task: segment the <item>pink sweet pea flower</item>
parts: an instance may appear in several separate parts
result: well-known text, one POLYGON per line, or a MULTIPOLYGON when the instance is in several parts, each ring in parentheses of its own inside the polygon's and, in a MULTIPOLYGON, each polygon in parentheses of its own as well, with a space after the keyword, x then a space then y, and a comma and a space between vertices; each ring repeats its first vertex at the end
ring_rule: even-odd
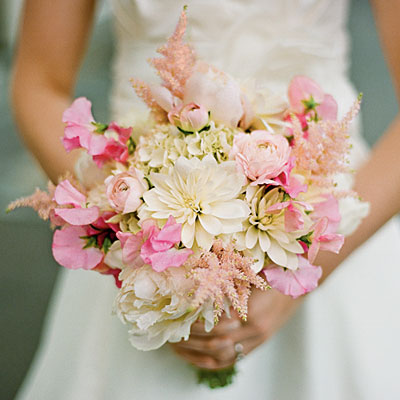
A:
POLYGON ((271 265, 265 269, 263 271, 270 286, 282 293, 291 296, 292 298, 296 298, 313 290, 318 286, 318 282, 322 274, 322 267, 312 265, 307 259, 301 256, 298 256, 299 261, 297 270, 285 269, 279 266, 271 265))
POLYGON ((287 139, 281 135, 275 134, 262 130, 251 131, 251 134, 244 133, 240 133, 235 136, 232 148, 230 154, 230 158, 235 160, 239 169, 248 179, 252 181, 251 185, 272 184, 276 183, 272 179, 281 174, 284 170, 289 160, 290 154, 290 148, 287 139))
POLYGON ((285 231, 290 232, 303 229, 304 225, 303 213, 294 205, 302 206, 306 211, 312 211, 313 207, 307 203, 298 201, 294 201, 290 200, 285 202, 277 203, 273 205, 266 210, 266 213, 270 213, 279 212, 285 208, 285 231))
POLYGON ((184 264, 189 256, 193 253, 191 249, 176 249, 175 245, 181 241, 181 224, 177 224, 171 215, 164 227, 160 230, 154 220, 145 220, 142 225, 142 230, 135 235, 127 233, 117 233, 117 237, 120 239, 123 252, 123 261, 127 264, 137 267, 147 264, 151 265, 154 271, 161 272, 170 267, 178 267, 184 264))
POLYGON ((339 203, 337 198, 331 194, 325 194, 323 197, 327 199, 321 202, 313 203, 314 210, 311 216, 311 219, 318 220, 324 217, 328 217, 328 225, 326 229, 325 233, 336 233, 339 227, 340 221, 341 221, 341 217, 339 209, 339 203))
POLYGON ((314 230, 312 243, 308 251, 308 258, 311 263, 314 262, 319 250, 323 250, 333 252, 337 254, 340 250, 343 245, 344 241, 344 236, 339 234, 331 233, 325 233, 327 230, 329 222, 327 216, 319 220, 315 225, 313 230, 314 230))
POLYGON ((171 123, 186 132, 197 132, 201 130, 208 125, 209 121, 209 115, 207 110, 202 106, 195 103, 190 103, 185 105, 181 105, 172 109, 168 114, 168 118, 171 123))
POLYGON ((280 175, 274 179, 274 185, 278 185, 282 186, 291 198, 295 198, 302 192, 307 192, 308 186, 302 183, 297 179, 290 174, 295 164, 295 158, 291 156, 284 169, 280 175))
POLYGON ((103 259, 103 254, 101 250, 95 247, 84 248, 86 244, 84 237, 89 235, 86 227, 76 226, 66 226, 61 229, 56 230, 53 237, 52 252, 55 259, 59 264, 69 269, 81 269, 89 270, 95 268, 103 259))
POLYGON ((109 203, 116 211, 124 214, 136 211, 143 202, 141 198, 146 190, 148 189, 148 185, 144 178, 144 175, 139 170, 131 169, 132 170, 108 177, 105 181, 106 186, 107 184, 106 192, 109 203))
POLYGON ((54 209, 54 216, 57 218, 52 221, 59 225, 63 222, 73 225, 78 226, 91 224, 99 218, 99 210, 97 206, 85 208, 86 196, 77 190, 67 179, 58 184, 55 191, 54 198, 58 205, 65 206, 70 206, 68 207, 59 207, 54 209))
POLYGON ((336 102, 332 96, 324 93, 320 86, 316 82, 309 78, 304 76, 297 76, 292 79, 288 91, 288 96, 291 109, 297 114, 304 115, 312 111, 316 111, 320 119, 336 120, 338 108, 336 102))
POLYGON ((128 156, 128 150, 126 145, 131 133, 131 128, 121 128, 113 121, 109 126, 105 125, 96 124, 91 111, 91 102, 85 98, 82 97, 75 100, 69 108, 64 112, 62 120, 66 125, 62 141, 67 152, 79 148, 85 148, 100 168, 106 161, 113 159, 121 162, 125 162, 128 156), (105 136, 104 131, 116 132, 119 140, 105 136))

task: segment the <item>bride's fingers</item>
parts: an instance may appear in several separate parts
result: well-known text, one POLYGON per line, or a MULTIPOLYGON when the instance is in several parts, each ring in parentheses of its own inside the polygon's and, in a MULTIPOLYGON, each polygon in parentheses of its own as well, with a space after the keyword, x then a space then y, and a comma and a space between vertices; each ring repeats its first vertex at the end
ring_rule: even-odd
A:
POLYGON ((213 357, 221 360, 230 359, 235 355, 234 346, 234 342, 229 338, 217 338, 219 337, 206 340, 192 338, 188 341, 183 341, 174 346, 187 351, 191 351, 196 353, 209 355, 213 357))
POLYGON ((195 353, 182 348, 177 347, 176 345, 172 345, 173 349, 177 354, 188 362, 195 366, 199 368, 210 369, 214 369, 218 367, 218 362, 210 356, 198 353, 195 353))
POLYGON ((230 318, 226 317, 221 319, 215 327, 209 333, 205 331, 204 321, 198 321, 192 325, 191 330, 191 335, 206 336, 210 336, 223 335, 234 330, 239 328, 241 325, 241 321, 236 318, 230 318))

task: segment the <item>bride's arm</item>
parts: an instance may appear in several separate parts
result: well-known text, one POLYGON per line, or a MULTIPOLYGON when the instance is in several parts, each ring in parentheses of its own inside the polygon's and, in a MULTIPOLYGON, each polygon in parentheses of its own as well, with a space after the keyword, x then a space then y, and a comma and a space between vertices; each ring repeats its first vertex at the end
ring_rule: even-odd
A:
MULTIPOLYGON (((301 302, 301 298, 294 300, 274 290, 264 292, 257 292, 250 297, 248 322, 244 326, 235 327, 224 320, 218 330, 205 334, 203 327, 198 324, 194 325, 194 331, 188 342, 180 342, 173 347, 184 358, 197 366, 205 368, 223 368, 233 363, 235 357, 234 344, 240 342, 243 346, 243 352, 247 353, 272 336, 289 318, 301 302)), ((370 237, 392 217, 400 212, 400 117, 398 115, 389 128, 374 148, 368 161, 360 168, 355 177, 355 189, 365 201, 370 202, 371 208, 370 214, 362 223, 353 235, 347 238, 339 256, 332 253, 320 253, 315 263, 323 267, 323 276, 320 283, 346 258, 358 247, 370 237)), ((386 59, 392 74, 393 83, 399 100, 400 98, 400 0, 372 0, 377 26, 381 37, 386 59)), ((386 255, 382 254, 383 261, 386 255)))
POLYGON ((85 51, 88 35, 93 19, 95 4, 96 0, 26 0, 24 8, 15 59, 11 90, 13 107, 19 130, 25 143, 37 159, 46 173, 55 182, 58 176, 68 170, 72 171, 75 157, 74 153, 67 155, 60 140, 63 134, 62 113, 69 106, 81 60, 85 51))
MULTIPOLYGON (((368 161, 358 171, 355 178, 355 189, 363 199, 369 202, 371 207, 369 216, 365 219, 355 233, 346 239, 344 246, 338 255, 321 253, 317 260, 324 270, 323 280, 351 253, 371 236, 391 218, 400 212, 400 116, 398 115, 380 140, 375 146, 368 161)), ((400 30, 399 26, 400 14, 400 0, 371 0, 372 5, 386 60, 391 73, 393 85, 400 103, 400 30)))

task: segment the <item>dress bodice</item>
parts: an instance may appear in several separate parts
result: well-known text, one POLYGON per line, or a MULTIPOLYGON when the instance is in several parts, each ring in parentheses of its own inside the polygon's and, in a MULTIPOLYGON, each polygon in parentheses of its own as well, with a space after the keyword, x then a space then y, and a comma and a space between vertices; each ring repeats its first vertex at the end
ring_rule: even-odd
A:
POLYGON ((272 90, 284 96, 290 79, 295 75, 306 75, 316 80, 324 89, 339 101, 339 115, 343 115, 355 99, 357 94, 348 79, 348 34, 346 28, 349 0, 188 0, 184 2, 180 0, 113 0, 117 45, 114 66, 114 86, 112 100, 113 115, 121 118, 134 109, 138 112, 146 109, 129 84, 129 78, 136 77, 148 82, 157 82, 158 78, 154 70, 147 63, 148 58, 156 56, 156 50, 173 31, 184 3, 188 5, 188 23, 186 37, 193 45, 199 58, 222 69, 239 79, 253 78, 267 85, 272 90))

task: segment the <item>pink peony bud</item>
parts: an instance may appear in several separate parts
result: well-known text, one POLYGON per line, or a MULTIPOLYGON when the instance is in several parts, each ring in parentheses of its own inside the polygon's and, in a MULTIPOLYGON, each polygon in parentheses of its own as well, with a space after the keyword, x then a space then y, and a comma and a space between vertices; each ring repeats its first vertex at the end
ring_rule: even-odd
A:
POLYGON ((171 123, 186 132, 197 132, 207 126, 209 122, 209 115, 206 109, 202 106, 195 103, 190 103, 183 106, 179 106, 172 109, 168 114, 168 118, 171 123))
POLYGON ((126 213, 136 211, 142 203, 142 199, 143 193, 149 188, 141 172, 135 169, 127 171, 117 175, 108 177, 105 182, 107 186, 106 191, 109 203, 117 212, 126 213))

